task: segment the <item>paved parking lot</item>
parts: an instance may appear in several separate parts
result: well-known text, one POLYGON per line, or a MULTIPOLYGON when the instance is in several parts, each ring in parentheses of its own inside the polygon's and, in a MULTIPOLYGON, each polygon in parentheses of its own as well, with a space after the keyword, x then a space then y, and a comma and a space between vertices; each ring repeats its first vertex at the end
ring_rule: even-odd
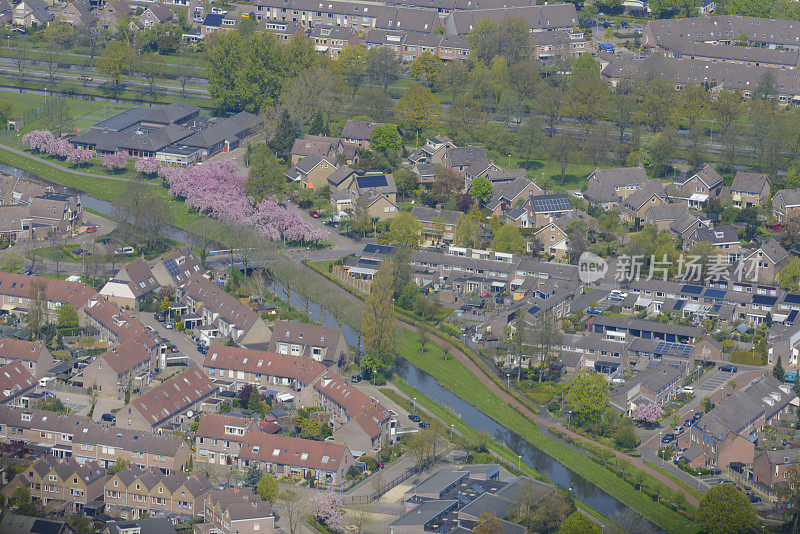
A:
POLYGON ((145 325, 151 327, 162 337, 179 348, 179 353, 188 357, 190 366, 197 365, 202 366, 205 356, 198 351, 196 343, 185 333, 179 332, 174 329, 167 329, 164 324, 155 320, 152 312, 136 312, 136 318, 145 325))

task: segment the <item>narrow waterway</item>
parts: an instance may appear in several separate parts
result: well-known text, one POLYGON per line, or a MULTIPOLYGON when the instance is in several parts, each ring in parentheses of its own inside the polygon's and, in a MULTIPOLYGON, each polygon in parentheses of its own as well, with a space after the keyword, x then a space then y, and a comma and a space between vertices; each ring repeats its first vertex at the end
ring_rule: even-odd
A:
MULTIPOLYGON (((479 431, 489 432, 495 439, 520 455, 520 460, 539 472, 547 475, 553 483, 570 491, 579 499, 605 515, 610 517, 614 512, 626 510, 626 506, 531 444, 519 435, 504 427, 479 410, 440 385, 432 376, 417 368, 401 357, 397 359, 396 372, 401 378, 432 400, 454 411, 471 427, 479 431)), ((341 327, 347 344, 355 347, 359 340, 356 331, 348 324, 339 325, 332 313, 324 312, 318 304, 310 302, 306 311, 306 302, 293 292, 289 301, 293 307, 307 312, 313 320, 331 327, 341 327)), ((109 216, 116 216, 115 206, 109 202, 95 198, 80 191, 71 191, 80 194, 83 206, 109 216)), ((52 185, 57 191, 67 189, 33 174, 0 163, 0 171, 18 177, 25 177, 52 185)), ((189 243, 188 233, 174 227, 169 227, 165 233, 170 238, 182 243, 189 243)), ((279 281, 275 283, 275 295, 285 301, 286 289, 279 281)))

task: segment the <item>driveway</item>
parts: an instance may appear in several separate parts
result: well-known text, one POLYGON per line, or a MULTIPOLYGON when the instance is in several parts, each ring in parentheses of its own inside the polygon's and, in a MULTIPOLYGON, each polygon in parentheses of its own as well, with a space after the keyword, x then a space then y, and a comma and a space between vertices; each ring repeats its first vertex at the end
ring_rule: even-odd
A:
POLYGON ((164 323, 160 323, 155 320, 152 312, 145 312, 141 311, 134 314, 137 319, 145 325, 151 327, 163 338, 179 348, 180 354, 188 356, 190 366, 197 365, 202 366, 205 356, 198 351, 196 343, 186 334, 180 332, 175 329, 169 329, 165 328, 164 323))

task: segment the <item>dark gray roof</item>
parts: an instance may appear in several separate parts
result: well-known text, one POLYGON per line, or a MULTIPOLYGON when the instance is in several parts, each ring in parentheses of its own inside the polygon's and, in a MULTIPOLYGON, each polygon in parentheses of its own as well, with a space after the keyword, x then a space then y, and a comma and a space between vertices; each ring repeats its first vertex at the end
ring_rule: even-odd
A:
POLYGON ((456 500, 433 500, 423 502, 391 524, 391 526, 418 526, 423 527, 456 508, 458 503, 456 500))
POLYGON ((800 206, 800 189, 788 189, 779 191, 777 195, 779 195, 783 201, 785 207, 791 207, 800 206))
POLYGON ((593 317, 593 324, 606 326, 619 327, 629 329, 643 330, 699 338, 703 335, 703 330, 695 327, 656 322, 644 319, 624 318, 603 315, 593 317))
POLYGON ((656 195, 663 200, 663 192, 660 193, 646 186, 637 190, 626 198, 624 202, 626 208, 636 211, 649 201, 653 195, 656 195))
POLYGON ((514 202, 525 189, 530 186, 532 182, 526 177, 521 176, 511 181, 501 182, 493 185, 493 196, 487 204, 488 208, 493 210, 503 201, 514 202))
POLYGON ((99 122, 90 127, 94 129, 114 131, 122 131, 140 122, 142 118, 150 114, 152 109, 137 107, 132 107, 99 122))
POLYGON ((697 224, 701 221, 698 217, 689 213, 686 213, 670 224, 670 229, 678 234, 682 234, 686 231, 691 227, 697 224))
POLYGON ((169 519, 163 518, 157 518, 155 519, 144 519, 116 521, 108 521, 107 526, 110 534, 119 534, 124 529, 131 528, 139 525, 141 534, 175 534, 175 529, 169 519))
POLYGON ((442 493, 460 481, 465 479, 469 476, 469 472, 451 468, 449 469, 445 468, 438 471, 412 488, 408 493, 414 494, 433 493, 442 493))
POLYGON ((773 238, 767 243, 761 246, 760 250, 775 263, 779 262, 788 257, 789 253, 773 238))
POLYGON ((170 124, 179 121, 192 114, 199 112, 200 107, 181 101, 176 101, 151 112, 142 118, 142 122, 151 122, 163 124, 170 124))
POLYGON ((66 531, 66 523, 53 521, 38 518, 12 514, 5 514, 0 523, 0 532, 7 534, 59 534, 66 531))
POLYGON ((757 194, 761 193, 765 183, 769 181, 766 174, 756 173, 751 173, 739 171, 735 176, 731 188, 732 191, 740 191, 748 193, 757 194))
POLYGON ((342 131, 342 138, 347 139, 371 140, 372 134, 375 128, 381 125, 380 123, 360 121, 349 119, 346 123, 342 131))
POLYGON ((455 167, 467 167, 476 163, 488 163, 488 159, 484 147, 480 146, 467 146, 465 147, 454 147, 447 150, 446 154, 446 158, 450 166, 455 167))
POLYGON ((645 170, 640 166, 636 167, 632 167, 605 169, 596 169, 592 174, 598 181, 602 185, 610 185, 614 186, 638 184, 645 183, 648 179, 645 170))
POLYGON ((207 149, 225 141, 235 141, 242 138, 255 127, 261 123, 261 119, 250 113, 243 111, 231 117, 214 122, 213 124, 186 138, 183 142, 186 146, 198 147, 207 149))
POLYGON ((534 213, 545 213, 565 211, 571 211, 572 207, 568 195, 563 193, 558 194, 551 194, 534 196, 529 199, 534 213))
POLYGON ((340 185, 343 181, 351 176, 357 172, 350 167, 344 166, 339 166, 327 179, 331 185, 336 186, 340 185))
POLYGON ((698 242, 707 241, 713 244, 738 243, 739 239, 738 234, 735 227, 731 225, 724 225, 711 228, 702 226, 694 231, 698 242))
POLYGON ((653 206, 649 208, 647 213, 649 217, 651 217, 653 221, 676 221, 688 213, 685 205, 681 204, 660 204, 662 205, 653 206))
POLYGON ((432 222, 435 217, 442 217, 449 225, 456 225, 459 219, 463 214, 457 211, 416 206, 412 209, 411 213, 413 217, 422 222, 432 222))
POLYGON ((512 501, 502 498, 490 493, 483 493, 477 498, 459 510, 459 514, 469 515, 478 518, 483 513, 489 513, 500 519, 505 519, 511 512, 515 508, 516 504, 512 501))
MULTIPOLYGON (((494 9, 476 9, 469 11, 454 11, 449 14, 446 25, 449 34, 466 35, 483 19, 488 19, 492 21, 498 21, 510 18, 521 18, 527 22, 529 27, 532 31, 543 30, 565 29, 571 28, 579 23, 574 4, 565 3, 550 5, 514 7, 505 8, 501 5, 494 9)), ((479 5, 476 0, 475 5, 479 5)))
POLYGON ((702 169, 693 175, 689 176, 687 180, 690 180, 696 176, 704 182, 708 188, 712 189, 717 186, 722 182, 722 178, 716 170, 710 165, 706 164, 702 169))

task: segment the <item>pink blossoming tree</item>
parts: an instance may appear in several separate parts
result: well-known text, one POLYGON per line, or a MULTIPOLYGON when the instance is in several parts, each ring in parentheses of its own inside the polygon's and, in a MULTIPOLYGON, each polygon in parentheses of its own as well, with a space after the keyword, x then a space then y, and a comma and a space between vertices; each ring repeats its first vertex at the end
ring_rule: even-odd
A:
POLYGON ((46 149, 55 139, 52 133, 47 130, 34 130, 24 135, 22 139, 22 144, 31 149, 41 152, 46 152, 46 149))
POLYGON ((75 165, 79 167, 88 163, 93 159, 95 155, 94 151, 86 150, 78 148, 74 148, 66 157, 67 162, 75 165))
POLYGON ((639 404, 633 412, 633 418, 646 424, 651 425, 655 424, 660 420, 664 413, 662 407, 653 403, 639 404))
POLYGON ((162 167, 161 163, 153 157, 137 160, 135 164, 135 169, 136 171, 145 175, 149 178, 155 178, 159 173, 162 167))
POLYGON ((127 151, 123 150, 118 150, 110 155, 106 156, 103 160, 103 165, 110 170, 115 171, 119 171, 125 168, 129 155, 127 151))
POLYGON ((315 495, 310 499, 311 509, 311 514, 329 529, 335 531, 341 531, 344 529, 343 514, 343 508, 341 500, 337 497, 333 491, 329 489, 327 492, 315 495))

